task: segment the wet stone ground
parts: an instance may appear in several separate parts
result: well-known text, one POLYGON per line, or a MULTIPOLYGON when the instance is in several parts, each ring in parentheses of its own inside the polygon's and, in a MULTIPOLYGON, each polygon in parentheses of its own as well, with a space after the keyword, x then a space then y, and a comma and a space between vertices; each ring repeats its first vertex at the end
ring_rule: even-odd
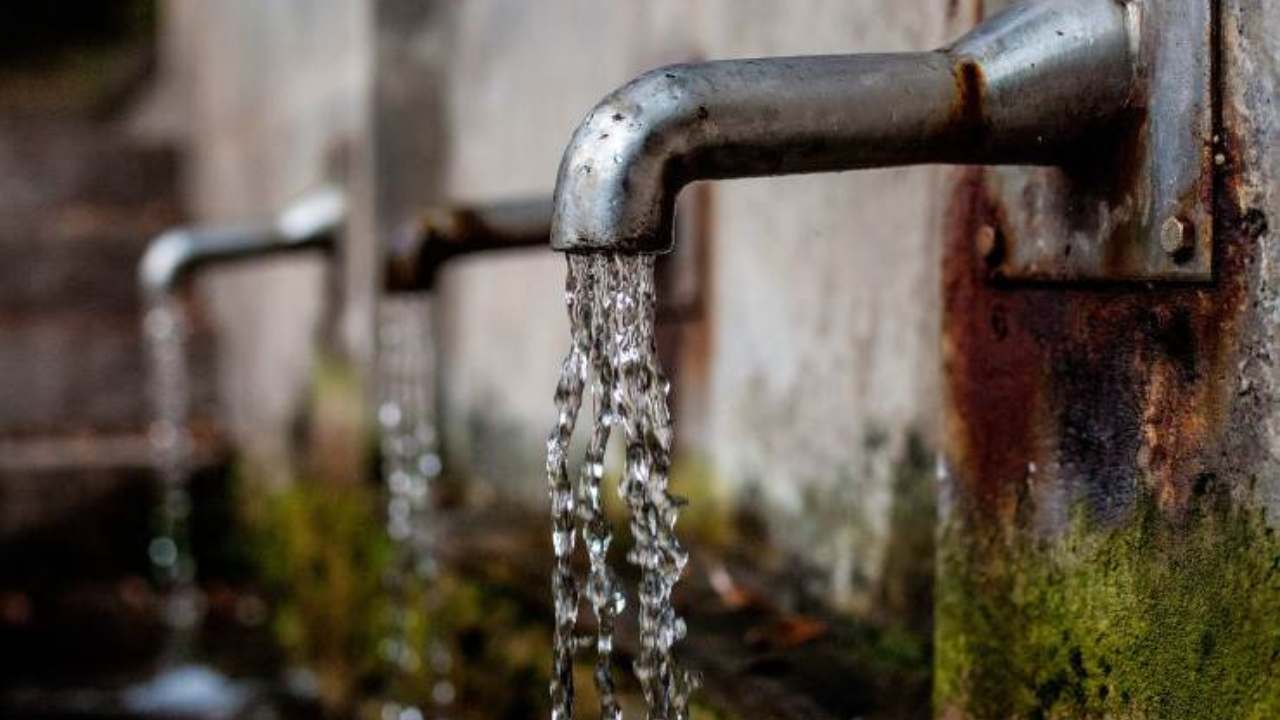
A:
MULTIPOLYGON (((76 567, 74 552, 59 551, 59 567, 7 578, 0 589, 0 717, 183 717, 204 718, 376 717, 378 710, 365 699, 381 692, 376 664, 366 660, 377 636, 358 627, 381 592, 374 577, 365 583, 338 561, 302 558, 320 584, 299 593, 323 595, 318 611, 283 597, 252 569, 242 550, 255 547, 230 514, 230 495, 220 478, 196 483, 196 553, 200 555, 209 608, 196 658, 233 681, 232 705, 179 715, 129 710, 123 692, 157 677, 165 632, 157 614, 160 604, 145 577, 145 534, 121 528, 146 528, 146 498, 119 498, 112 525, 124 534, 110 550, 121 557, 135 545, 138 558, 114 566, 76 567), (299 645, 324 654, 311 663, 297 653, 299 645), (298 643, 308 633, 329 642, 298 643)), ((928 718, 930 653, 927 637, 890 627, 872 626, 833 614, 795 589, 806 585, 804 575, 759 546, 698 543, 688 542, 692 558, 676 594, 677 609, 689 621, 689 637, 677 646, 682 661, 703 679, 692 708, 694 719, 768 719, 928 718)), ((428 629, 453 658, 443 677, 450 680, 448 716, 465 720, 546 717, 551 659, 550 530, 543 514, 503 507, 447 511, 439 520, 441 568, 428 629)), ((617 629, 617 677, 627 717, 644 717, 637 687, 627 672, 639 642, 633 617, 628 613, 617 629)), ((590 655, 577 664, 578 716, 595 717, 590 655)), ((5 549, 9 559, 45 557, 54 550, 47 542, 5 549)), ((360 505, 336 493, 327 497, 344 512, 360 505)), ((374 519, 350 525, 353 533, 377 527, 374 519)), ((581 628, 591 629, 590 612, 584 605, 581 628)), ((632 598, 636 577, 622 576, 632 598)), ((323 516, 316 524, 334 524, 333 516, 323 516)))
MULTIPOLYGON (((154 504, 148 473, 140 471, 114 491, 66 520, 8 539, 0 548, 0 718, 199 717, 207 715, 146 713, 129 708, 156 696, 144 694, 161 671, 168 632, 161 616, 162 601, 149 582, 146 549, 154 504)), ((267 605, 246 564, 231 548, 226 532, 235 527, 224 471, 211 470, 196 474, 192 484, 199 512, 195 514, 197 548, 209 571, 204 589, 207 605, 206 619, 195 641, 199 662, 224 673, 230 684, 220 687, 195 672, 171 678, 188 681, 170 689, 182 691, 223 689, 229 702, 208 717, 315 717, 316 700, 275 680, 283 660, 269 627, 267 605)))
MULTIPOLYGON (((873 626, 836 615, 799 593, 784 590, 804 585, 804 578, 759 568, 759 558, 766 556, 753 547, 730 551, 690 543, 691 562, 676 593, 677 609, 689 624, 688 637, 678 645, 679 656, 701 678, 702 688, 695 694, 694 717, 817 720, 846 720, 851 717, 908 719, 930 717, 929 641, 920 635, 894 628, 873 626)), ((513 509, 483 511, 457 514, 445 520, 444 562, 464 575, 515 591, 536 617, 549 617, 550 603, 546 573, 552 559, 548 528, 542 520, 513 509)), ((628 668, 638 643, 634 620, 623 615, 616 636, 617 668, 628 668)), ((588 658, 579 661, 580 715, 594 717, 588 658)), ((635 701, 639 690, 619 672, 620 687, 635 701)), ((589 611, 584 607, 580 627, 590 628, 589 611)), ((637 578, 623 576, 632 597, 637 578)), ((629 708, 628 717, 644 716, 629 708)))

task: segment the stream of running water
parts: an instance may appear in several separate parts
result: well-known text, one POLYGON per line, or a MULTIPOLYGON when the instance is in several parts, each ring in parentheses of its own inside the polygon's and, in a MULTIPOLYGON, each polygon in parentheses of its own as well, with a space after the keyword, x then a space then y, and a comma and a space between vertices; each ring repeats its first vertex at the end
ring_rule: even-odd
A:
POLYGON ((144 330, 150 361, 153 420, 149 433, 154 465, 160 484, 154 534, 147 549, 154 576, 164 596, 164 616, 170 632, 165 655, 167 663, 176 664, 187 659, 199 619, 202 599, 195 583, 195 562, 190 550, 189 525, 191 503, 188 485, 192 466, 192 440, 188 426, 190 394, 186 352, 188 325, 184 309, 178 297, 166 296, 149 303, 144 316, 144 330))
POLYGON ((428 696, 441 713, 452 701, 455 691, 447 676, 452 658, 438 639, 423 636, 421 614, 432 609, 417 603, 427 593, 437 573, 431 485, 441 470, 435 414, 435 355, 430 316, 430 295, 418 294, 382 298, 378 311, 378 377, 380 401, 377 413, 387 497, 386 528, 396 556, 384 580, 392 606, 392 627, 380 644, 380 654, 392 672, 394 691, 383 702, 381 716, 386 720, 423 720, 425 709, 410 699, 422 696, 419 688, 406 687, 422 676, 424 665, 434 679, 428 696))
POLYGON ((612 429, 621 428, 626 449, 625 469, 617 489, 626 506, 632 546, 625 557, 640 570, 638 597, 639 650, 632 669, 644 695, 649 720, 682 720, 688 717, 688 701, 695 682, 673 657, 673 647, 687 632, 673 607, 671 595, 688 558, 673 532, 681 502, 668 492, 672 431, 668 401, 669 386, 657 362, 654 330, 655 301, 653 256, 589 254, 569 255, 565 297, 570 320, 571 342, 556 391, 557 423, 548 441, 547 466, 556 560, 552 578, 555 609, 554 660, 551 688, 553 720, 572 719, 574 704, 573 666, 576 653, 595 645, 595 681, 602 719, 621 720, 613 675, 613 633, 617 619, 626 607, 626 595, 607 557, 613 537, 602 499, 605 452, 612 429), (593 422, 576 489, 569 476, 569 448, 584 395, 589 393, 593 407, 593 422), (576 631, 584 586, 574 574, 573 558, 579 531, 586 548, 590 567, 584 589, 595 619, 595 637, 581 637, 576 631))

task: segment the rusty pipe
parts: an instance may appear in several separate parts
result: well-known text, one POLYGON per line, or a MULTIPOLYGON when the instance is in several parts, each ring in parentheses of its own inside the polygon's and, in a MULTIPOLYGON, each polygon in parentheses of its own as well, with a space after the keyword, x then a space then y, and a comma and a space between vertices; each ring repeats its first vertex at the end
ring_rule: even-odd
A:
POLYGON ((214 265, 301 252, 332 252, 346 217, 346 201, 344 193, 335 187, 326 186, 303 197, 280 212, 272 222, 260 224, 174 228, 161 234, 150 243, 139 265, 138 282, 145 296, 151 298, 169 294, 197 269, 214 265))
POLYGON ((605 98, 577 129, 559 167, 551 245, 561 251, 665 252, 671 248, 675 197, 683 187, 693 181, 833 171, 927 163, 972 164, 1056 164, 1069 156, 1076 141, 1107 126, 1131 106, 1138 75, 1138 6, 1114 0, 1030 0, 1010 7, 950 46, 933 52, 767 58, 674 65, 646 73, 605 98))
POLYGON ((429 290, 433 288, 440 268, 455 258, 476 253, 545 246, 550 233, 553 204, 550 197, 543 197, 501 202, 487 205, 445 206, 428 210, 395 234, 391 241, 385 265, 384 290, 394 293, 429 290))

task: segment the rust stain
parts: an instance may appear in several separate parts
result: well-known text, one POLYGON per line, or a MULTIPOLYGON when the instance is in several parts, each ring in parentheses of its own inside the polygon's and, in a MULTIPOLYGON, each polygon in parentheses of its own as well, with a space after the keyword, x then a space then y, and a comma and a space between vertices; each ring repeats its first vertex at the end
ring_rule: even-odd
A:
POLYGON ((962 170, 946 216, 947 237, 943 268, 945 322, 943 337, 943 361, 950 394, 944 434, 954 472, 960 473, 974 502, 1000 516, 1013 510, 1004 491, 1025 480, 1027 464, 1036 454, 1030 443, 1035 437, 1036 409, 1041 403, 1041 381, 1044 365, 1039 346, 1026 327, 1016 322, 1019 309, 988 289, 972 241, 981 227, 997 223, 983 199, 983 170, 976 168, 962 170))
POLYGON ((985 113, 986 78, 981 67, 975 60, 968 58, 961 58, 952 69, 956 90, 956 101, 951 110, 951 117, 963 136, 960 140, 973 143, 981 143, 984 138, 986 126, 985 113))
POLYGON ((1198 479, 1225 470, 1219 448, 1224 444, 1237 379, 1234 371, 1246 309, 1247 270, 1256 249, 1247 232, 1253 224, 1236 209, 1230 182, 1218 194, 1215 258, 1216 280, 1211 286, 1118 283, 1113 285, 1049 284, 1012 286, 992 280, 974 245, 983 226, 1001 227, 1000 210, 986 194, 982 169, 959 170, 945 224, 943 360, 948 397, 945 440, 950 469, 957 487, 957 512, 1009 528, 1023 515, 1039 484, 1054 483, 1101 522, 1123 517, 1140 486, 1147 485, 1169 513, 1186 511, 1198 479))

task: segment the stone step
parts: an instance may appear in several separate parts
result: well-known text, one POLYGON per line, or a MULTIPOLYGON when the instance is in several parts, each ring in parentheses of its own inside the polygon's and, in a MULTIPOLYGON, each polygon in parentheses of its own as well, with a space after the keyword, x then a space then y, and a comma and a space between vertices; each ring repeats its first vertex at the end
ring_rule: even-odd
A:
MULTIPOLYGON (((52 434, 57 435, 79 432, 107 433, 134 432, 146 427, 150 420, 147 379, 148 368, 139 317, 136 313, 97 313, 88 307, 28 315, 0 314, 0 335, 6 339, 0 346, 0 436, 52 434)), ((201 333, 194 335, 187 351, 193 378, 192 401, 195 412, 214 407, 214 362, 211 336, 201 333)))
POLYGON ((179 153, 172 147, 140 145, 91 123, 68 121, 34 122, 0 118, 0 209, 6 213, 40 210, 75 202, 138 207, 163 201, 176 206, 180 188, 179 153))
POLYGON ((5 255, 21 261, 0 263, 0 315, 8 316, 77 311, 98 316, 105 314, 138 314, 141 309, 135 280, 138 263, 143 254, 149 234, 123 237, 99 234, 66 240, 37 235, 22 239, 0 232, 0 247, 5 255))

